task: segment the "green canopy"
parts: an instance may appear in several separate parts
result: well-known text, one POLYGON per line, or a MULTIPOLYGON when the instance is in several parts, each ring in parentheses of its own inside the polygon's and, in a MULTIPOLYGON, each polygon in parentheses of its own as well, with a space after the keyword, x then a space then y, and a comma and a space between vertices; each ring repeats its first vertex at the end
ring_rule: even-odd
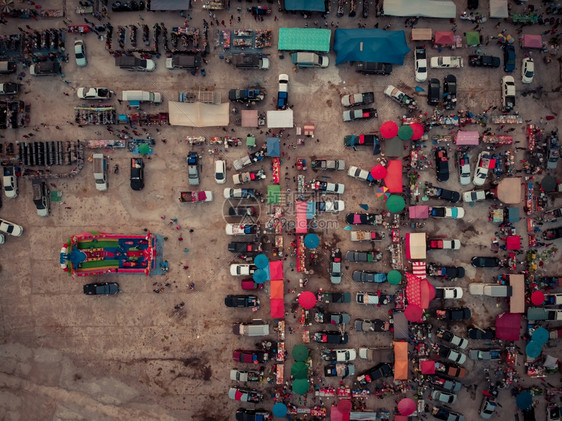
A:
POLYGON ((476 31, 472 31, 474 32, 466 32, 465 34, 467 46, 476 46, 480 45, 480 33, 476 31))
POLYGON ((410 140, 413 135, 413 130, 411 126, 409 125, 404 125, 399 128, 398 133, 398 137, 402 140, 410 140))
POLYGON ((278 47, 278 51, 301 51, 328 52, 330 51, 331 29, 307 28, 279 28, 278 47))
POLYGON ((387 275, 387 280, 390 284, 395 285, 397 285, 401 283, 402 277, 401 273, 397 270, 391 270, 387 275))
POLYGON ((270 204, 279 204, 280 202, 280 196, 281 194, 279 185, 269 185, 267 189, 267 203, 270 204))
POLYGON ((254 147, 256 145, 256 141, 255 137, 251 136, 248 136, 246 139, 246 146, 250 147, 254 147))
POLYGON ((297 362, 291 366, 291 373, 295 379, 306 379, 308 376, 308 366, 303 362, 297 362))
POLYGON ((298 379, 293 381, 292 388, 293 392, 297 394, 302 395, 306 394, 309 388, 309 381, 305 379, 298 379))
POLYGON ((147 143, 141 143, 138 147, 138 153, 142 155, 147 155, 150 153, 151 149, 150 145, 147 143))
POLYGON ((294 361, 300 362, 304 361, 308 358, 309 352, 308 348, 304 345, 300 344, 301 345, 296 345, 292 350, 292 357, 296 360, 294 361))
POLYGON ((403 197, 398 195, 392 195, 387 199, 386 204, 387 208, 389 212, 396 213, 402 211, 405 207, 405 201, 403 197))

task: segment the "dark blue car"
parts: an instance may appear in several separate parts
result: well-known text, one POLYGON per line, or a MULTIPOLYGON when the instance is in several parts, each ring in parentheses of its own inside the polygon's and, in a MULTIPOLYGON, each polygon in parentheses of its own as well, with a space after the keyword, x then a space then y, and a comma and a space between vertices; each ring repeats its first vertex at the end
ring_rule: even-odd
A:
POLYGON ((515 69, 516 64, 515 61, 516 60, 515 49, 513 45, 506 45, 504 51, 504 68, 505 72, 513 72, 515 69))

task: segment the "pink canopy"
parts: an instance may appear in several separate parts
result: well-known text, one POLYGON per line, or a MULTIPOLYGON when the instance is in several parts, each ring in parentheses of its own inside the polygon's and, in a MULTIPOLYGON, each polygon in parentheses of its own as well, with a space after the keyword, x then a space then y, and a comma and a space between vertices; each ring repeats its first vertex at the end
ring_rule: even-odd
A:
POLYGON ((458 145, 475 146, 479 144, 479 131, 463 131, 459 130, 455 137, 455 143, 458 145))
POLYGON ((374 179, 379 180, 386 178, 387 172, 386 168, 382 165, 375 165, 371 170, 371 174, 374 179))
POLYGON ((413 133, 411 139, 412 140, 417 140, 421 139, 424 134, 424 129, 422 125, 418 123, 413 123, 409 126, 413 129, 413 133))
POLYGON ((518 313, 504 313, 496 317, 496 339, 499 339, 509 341, 518 341, 520 337, 522 314, 518 313))
POLYGON ((422 279, 409 272, 406 272, 407 283, 406 290, 406 295, 408 303, 408 307, 412 305, 412 304, 424 309, 428 308, 430 302, 435 296, 435 289, 426 279, 422 279))
POLYGON ((429 216, 429 206, 425 205, 419 205, 415 206, 411 206, 408 208, 409 214, 409 218, 412 219, 427 219, 429 216))
POLYGON ((307 233, 307 221, 306 217, 307 211, 307 203, 303 201, 296 201, 295 205, 296 211, 296 225, 295 230, 297 234, 307 233))
POLYGON ((451 31, 435 31, 434 38, 434 44, 438 45, 451 46, 455 44, 454 35, 455 34, 451 31))
POLYGON ((416 411, 417 407, 416 403, 413 399, 409 398, 402 398, 398 404, 398 410, 401 415, 408 416, 412 414, 416 411))
POLYGON ((270 279, 273 280, 283 280, 284 276, 283 275, 283 262, 281 261, 271 261, 269 264, 270 279))
POLYGON ((423 314, 423 309, 419 306, 415 304, 409 304, 405 309, 404 314, 407 320, 411 322, 421 322, 422 320, 421 321, 423 314))
POLYGON ((352 407, 351 400, 346 399, 339 401, 338 406, 334 405, 331 406, 330 417, 330 421, 350 421, 350 414, 352 407))
POLYGON ((520 236, 508 236, 506 239, 506 246, 507 250, 520 250, 521 246, 521 240, 520 236))
POLYGON ((380 135, 386 139, 391 139, 397 135, 399 129, 397 124, 393 121, 386 121, 380 128, 380 135))
POLYGON ((523 38, 523 47, 526 48, 533 48, 542 49, 543 47, 543 42, 542 37, 541 35, 537 35, 526 34, 523 38))
POLYGON ((301 307, 305 309, 310 309, 314 307, 317 301, 317 297, 316 296, 313 292, 309 291, 303 291, 298 298, 298 301, 301 307))
POLYGON ((531 301, 533 305, 539 306, 543 305, 545 300, 545 296, 543 292, 538 290, 537 290, 533 292, 531 296, 531 301))
POLYGON ((435 369, 435 361, 429 360, 421 360, 420 363, 420 367, 421 373, 425 375, 430 374, 435 374, 436 370, 435 369))

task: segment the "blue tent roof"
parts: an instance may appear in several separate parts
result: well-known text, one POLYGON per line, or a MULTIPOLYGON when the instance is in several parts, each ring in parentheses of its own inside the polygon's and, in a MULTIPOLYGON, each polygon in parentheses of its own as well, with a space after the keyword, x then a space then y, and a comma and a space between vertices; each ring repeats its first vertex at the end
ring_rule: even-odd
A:
POLYGON ((285 0, 284 5, 285 3, 285 10, 290 11, 313 11, 324 12, 326 11, 325 0, 285 0))
POLYGON ((407 45, 404 31, 386 31, 378 29, 359 29, 336 29, 335 34, 334 50, 337 54, 336 65, 341 63, 353 61, 378 62, 403 65, 405 55, 411 51, 407 45))
POLYGON ((268 138, 266 139, 267 147, 267 156, 272 157, 280 157, 280 145, 279 138, 268 138))

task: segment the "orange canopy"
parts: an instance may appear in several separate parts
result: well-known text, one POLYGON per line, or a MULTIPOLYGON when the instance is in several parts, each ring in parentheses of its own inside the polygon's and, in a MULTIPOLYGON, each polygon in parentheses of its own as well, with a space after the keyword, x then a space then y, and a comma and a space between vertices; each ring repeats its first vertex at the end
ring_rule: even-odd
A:
POLYGON ((401 341, 393 341, 394 351, 394 380, 408 380, 408 343, 401 341))

